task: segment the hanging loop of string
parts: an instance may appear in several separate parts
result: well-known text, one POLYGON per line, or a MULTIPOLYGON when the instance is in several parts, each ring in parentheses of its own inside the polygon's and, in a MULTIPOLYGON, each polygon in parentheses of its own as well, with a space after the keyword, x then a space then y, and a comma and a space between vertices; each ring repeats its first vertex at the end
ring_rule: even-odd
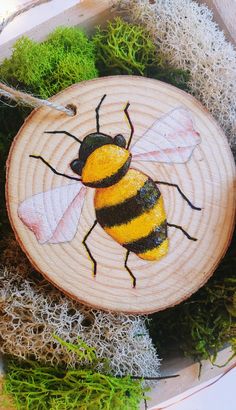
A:
POLYGON ((17 102, 18 103, 29 106, 35 108, 43 106, 49 107, 64 113, 68 115, 69 116, 74 116, 75 114, 75 109, 74 109, 70 106, 64 106, 48 100, 38 98, 26 93, 19 91, 4 84, 0 82, 0 96, 2 96, 8 98, 17 102))

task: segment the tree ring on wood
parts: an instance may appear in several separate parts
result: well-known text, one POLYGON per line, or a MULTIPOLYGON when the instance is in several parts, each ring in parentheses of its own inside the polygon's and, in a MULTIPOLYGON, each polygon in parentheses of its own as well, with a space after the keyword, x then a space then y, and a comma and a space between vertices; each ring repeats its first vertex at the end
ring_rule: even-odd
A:
POLYGON ((155 80, 128 76, 118 76, 97 79, 77 84, 65 90, 51 99, 57 103, 66 105, 71 103, 78 107, 78 115, 69 118, 64 114, 45 107, 34 110, 15 138, 8 158, 6 191, 8 211, 12 226, 20 244, 35 268, 57 287, 67 294, 81 302, 100 309, 131 313, 149 313, 165 309, 182 301, 200 288, 210 277, 227 249, 233 231, 235 208, 235 193, 234 186, 235 170, 233 158, 225 136, 222 131, 208 112, 196 99, 177 88, 155 80), (29 157, 29 155, 41 155, 60 172, 68 174, 72 172, 68 164, 78 155, 79 143, 63 134, 50 135, 44 131, 57 130, 64 130, 74 135, 81 140, 87 135, 96 131, 95 107, 105 93, 106 97, 100 109, 100 131, 113 137, 122 134, 128 141, 130 128, 124 113, 125 106, 129 100, 129 114, 134 126, 134 144, 155 121, 172 110, 181 106, 190 111, 195 129, 200 133, 201 142, 195 149, 189 161, 183 164, 170 164, 141 161, 136 161, 134 167, 156 180, 177 184, 192 203, 202 208, 200 212, 192 209, 183 199, 176 188, 166 185, 159 186, 165 205, 168 223, 181 226, 198 241, 191 241, 179 230, 172 227, 168 228, 169 250, 167 255, 158 261, 151 261, 140 259, 132 252, 129 256, 128 266, 135 275, 137 282, 134 289, 129 275, 124 266, 126 250, 111 238, 98 223, 89 237, 89 246, 97 263, 97 275, 93 277, 91 261, 82 242, 95 220, 95 213, 93 201, 94 189, 88 188, 77 232, 72 241, 55 244, 39 244, 33 232, 23 224, 18 215, 18 207, 26 198, 72 182, 63 177, 55 174, 41 162, 29 157))

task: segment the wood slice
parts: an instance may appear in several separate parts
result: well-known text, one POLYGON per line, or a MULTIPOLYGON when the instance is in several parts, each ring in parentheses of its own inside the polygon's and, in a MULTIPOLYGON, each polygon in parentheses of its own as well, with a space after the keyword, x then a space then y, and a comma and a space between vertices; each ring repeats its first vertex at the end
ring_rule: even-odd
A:
POLYGON ((36 269, 57 287, 70 296, 93 307, 114 311, 134 313, 148 313, 161 310, 179 303, 196 291, 209 279, 226 250, 232 234, 235 209, 235 195, 234 184, 235 170, 233 158, 225 136, 214 120, 198 101, 181 90, 156 80, 127 76, 117 76, 97 79, 74 85, 51 99, 63 105, 74 104, 77 108, 77 114, 73 117, 69 117, 52 109, 44 108, 37 109, 30 115, 14 140, 8 160, 7 173, 7 202, 10 219, 19 243, 36 269), (60 172, 72 175, 69 163, 78 156, 79 144, 71 138, 63 134, 51 135, 44 132, 50 130, 64 130, 75 135, 81 140, 88 134, 96 131, 95 109, 103 94, 107 94, 100 111, 100 131, 112 136, 122 133, 128 141, 130 130, 129 125, 125 118, 124 109, 126 102, 130 101, 129 114, 135 130, 131 148, 135 143, 155 121, 172 110, 180 106, 188 109, 193 120, 194 128, 200 133, 201 142, 195 149, 189 161, 184 164, 170 164, 138 161, 132 165, 147 174, 154 180, 167 181, 178 185, 193 204, 202 207, 201 211, 193 210, 173 186, 159 186, 164 199, 168 222, 180 226, 198 241, 191 241, 179 230, 172 227, 168 228, 169 250, 167 255, 158 261, 149 261, 141 259, 132 253, 129 258, 129 267, 137 278, 136 288, 132 288, 130 277, 124 266, 126 250, 116 242, 98 224, 87 241, 97 264, 97 275, 93 278, 91 261, 82 242, 95 220, 95 213, 93 201, 94 189, 88 188, 78 228, 72 241, 54 244, 40 244, 32 231, 23 224, 18 215, 18 207, 24 200, 33 196, 73 182, 53 172, 40 161, 29 157, 30 154, 41 155, 60 172))

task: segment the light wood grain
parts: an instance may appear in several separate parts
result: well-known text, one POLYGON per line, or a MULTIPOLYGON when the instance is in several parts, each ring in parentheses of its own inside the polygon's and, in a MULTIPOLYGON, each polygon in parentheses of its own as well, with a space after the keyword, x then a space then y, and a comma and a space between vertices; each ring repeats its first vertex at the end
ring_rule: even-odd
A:
POLYGON ((61 104, 74 103, 78 108, 77 116, 71 118, 46 108, 35 110, 27 120, 15 139, 8 159, 7 196, 9 216, 14 230, 22 247, 35 267, 59 288, 72 297, 84 303, 102 309, 134 313, 145 313, 157 311, 174 305, 187 298, 207 281, 226 251, 232 232, 235 209, 235 193, 234 186, 235 170, 232 155, 224 135, 207 111, 191 96, 169 85, 153 80, 139 77, 119 76, 97 79, 72 86, 51 99, 61 104), (136 162, 134 166, 154 178, 178 184, 194 204, 204 208, 201 212, 192 210, 174 188, 165 186, 160 188, 164 198, 168 221, 181 226, 191 235, 198 238, 197 242, 190 241, 174 228, 169 228, 170 247, 168 255, 156 262, 143 261, 134 254, 130 255, 129 266, 137 278, 137 286, 133 290, 129 276, 124 268, 125 250, 107 235, 98 225, 88 241, 98 264, 97 278, 93 278, 91 263, 81 242, 95 219, 93 200, 94 190, 89 188, 76 237, 71 242, 51 245, 47 244, 40 245, 32 232, 23 225, 17 214, 18 205, 27 198, 33 195, 68 183, 68 180, 54 174, 43 164, 29 157, 30 154, 40 154, 61 172, 68 173, 70 161, 77 157, 79 145, 67 136, 45 134, 44 130, 67 130, 82 139, 88 134, 95 131, 95 108, 103 93, 108 94, 101 109, 101 131, 114 136, 120 132, 128 139, 129 128, 124 116, 123 108, 127 101, 131 103, 129 111, 135 128, 134 141, 143 134, 154 121, 175 107, 183 106, 191 112, 195 128, 200 133, 202 141, 197 147, 188 163, 171 165, 143 162, 136 162))

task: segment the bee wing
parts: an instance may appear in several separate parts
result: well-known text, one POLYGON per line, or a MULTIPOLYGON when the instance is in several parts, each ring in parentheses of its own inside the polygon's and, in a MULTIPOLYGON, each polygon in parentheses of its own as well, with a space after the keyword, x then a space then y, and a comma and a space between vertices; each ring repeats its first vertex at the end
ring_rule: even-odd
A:
POLYGON ((192 119, 189 111, 182 107, 180 107, 173 110, 156 121, 154 123, 136 143, 131 150, 133 156, 133 160, 144 161, 151 161, 169 163, 184 163, 188 161, 191 156, 194 149, 201 141, 200 135, 194 128, 192 119))
POLYGON ((18 215, 22 221, 35 235, 39 243, 56 243, 67 242, 73 239, 76 233, 86 193, 86 188, 79 182, 63 186, 41 193, 35 195, 27 199, 20 204, 18 208, 18 215))

